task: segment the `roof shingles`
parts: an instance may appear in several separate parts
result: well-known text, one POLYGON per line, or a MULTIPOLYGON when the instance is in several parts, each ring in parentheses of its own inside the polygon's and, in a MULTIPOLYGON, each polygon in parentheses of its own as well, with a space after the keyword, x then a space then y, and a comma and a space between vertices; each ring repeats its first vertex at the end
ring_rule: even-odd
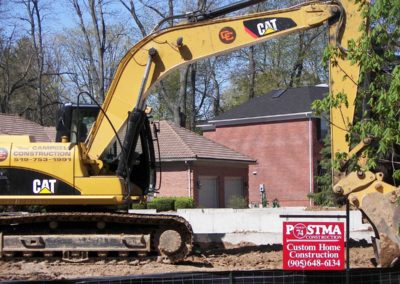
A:
POLYGON ((160 132, 158 133, 160 146, 161 158, 162 161, 171 160, 189 160, 202 159, 225 160, 238 161, 250 163, 255 162, 255 159, 249 157, 217 143, 211 140, 179 126, 172 122, 168 121, 160 121, 160 132))
MULTIPOLYGON (((16 115, 4 114, 0 114, 0 135, 26 135, 30 136, 32 142, 49 142, 53 141, 49 135, 51 131, 40 125, 34 122, 25 119, 21 117, 16 115)), ((55 129, 54 130, 51 132, 55 132, 55 129)))
POLYGON ((222 120, 239 119, 259 117, 290 114, 311 112, 311 104, 314 100, 323 98, 328 92, 328 88, 315 86, 317 87, 306 87, 292 88, 284 90, 277 90, 270 92, 265 95, 254 98, 239 106, 225 112, 209 121, 211 122, 216 122, 222 120))

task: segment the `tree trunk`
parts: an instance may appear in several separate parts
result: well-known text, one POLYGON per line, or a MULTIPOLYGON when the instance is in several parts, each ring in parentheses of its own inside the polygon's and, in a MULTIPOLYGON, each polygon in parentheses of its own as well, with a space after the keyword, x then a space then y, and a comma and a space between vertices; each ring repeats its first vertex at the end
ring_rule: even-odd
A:
POLYGON ((125 2, 122 0, 120 0, 121 4, 128 10, 135 22, 139 29, 141 33, 142 37, 145 37, 147 34, 143 24, 142 23, 137 15, 136 9, 134 3, 134 1, 132 0, 129 1, 129 5, 125 2))
POLYGON ((303 68, 303 63, 305 54, 304 45, 304 34, 303 32, 299 34, 298 38, 299 40, 298 45, 298 49, 297 58, 295 63, 292 69, 290 77, 290 81, 288 86, 291 88, 297 85, 298 84, 302 74, 303 68))
POLYGON ((38 97, 37 106, 37 113, 39 116, 38 120, 40 125, 44 125, 43 116, 43 90, 42 86, 44 63, 43 45, 42 36, 42 20, 39 7, 39 0, 30 0, 25 3, 29 17, 30 33, 33 43, 35 54, 37 73, 36 92, 38 97))
POLYGON ((179 82, 179 87, 178 101, 180 102, 179 107, 179 121, 174 121, 177 123, 182 127, 186 127, 187 107, 187 84, 188 80, 187 80, 190 67, 190 65, 181 68, 179 74, 180 75, 179 82))
POLYGON ((106 30, 105 26, 103 10, 102 1, 99 0, 97 4, 98 6, 98 12, 96 9, 96 5, 95 0, 89 0, 89 6, 90 14, 95 32, 95 40, 99 64, 97 73, 98 77, 97 87, 98 95, 101 99, 101 101, 104 101, 105 93, 105 77, 104 79, 105 72, 104 59, 106 36, 106 30), (98 25, 100 20, 100 26, 98 25))
POLYGON ((255 66, 256 64, 254 56, 254 46, 251 46, 249 49, 249 70, 248 68, 249 76, 249 86, 248 95, 249 99, 250 99, 254 98, 255 94, 255 84, 256 70, 255 66))
POLYGON ((80 28, 85 40, 85 46, 86 54, 88 58, 89 62, 88 71, 87 69, 88 77, 88 85, 87 87, 89 92, 91 92, 97 99, 99 96, 99 88, 98 90, 99 82, 99 77, 97 73, 92 45, 89 37, 89 33, 86 28, 83 17, 83 14, 79 4, 78 0, 72 0, 73 5, 76 13, 79 19, 80 28))
POLYGON ((197 115, 196 108, 196 81, 197 67, 197 63, 194 63, 190 65, 190 98, 191 112, 189 130, 194 130, 196 122, 196 113, 197 115))
POLYGON ((221 98, 219 82, 217 81, 216 74, 214 69, 212 69, 211 76, 211 78, 213 82, 213 89, 215 94, 214 101, 213 105, 214 117, 218 116, 220 113, 220 102, 221 98))
MULTIPOLYGON (((171 17, 174 15, 174 9, 173 0, 168 0, 168 17, 171 17)), ((174 23, 172 18, 169 20, 168 21, 169 25, 171 28, 174 24, 174 23)))

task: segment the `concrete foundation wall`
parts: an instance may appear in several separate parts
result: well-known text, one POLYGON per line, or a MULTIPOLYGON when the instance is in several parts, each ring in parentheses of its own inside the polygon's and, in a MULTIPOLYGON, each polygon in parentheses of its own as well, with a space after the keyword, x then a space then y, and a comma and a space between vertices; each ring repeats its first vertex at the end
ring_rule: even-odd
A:
MULTIPOLYGON (((345 211, 308 211, 303 207, 290 207, 286 208, 234 209, 179 209, 178 212, 167 212, 164 214, 175 214, 184 218, 191 224, 194 235, 194 241, 200 243, 210 243, 237 244, 244 243, 258 245, 278 245, 282 244, 282 230, 284 221, 332 221, 336 222, 340 221, 345 222, 345 219, 331 218, 280 218, 280 215, 346 215, 345 211)), ((356 242, 371 243, 371 238, 374 234, 371 225, 362 223, 362 216, 360 211, 350 211, 350 238, 356 242)), ((160 214, 165 213, 158 213, 154 210, 130 210, 131 213, 160 214)))
MULTIPOLYGON (((184 209, 178 210, 177 214, 185 218, 192 226, 196 242, 216 242, 236 244, 243 243, 252 243, 256 245, 282 244, 282 226, 284 221, 341 221, 345 222, 345 219, 329 218, 302 218, 295 218, 288 220, 278 217, 281 215, 345 215, 345 211, 307 211, 301 207, 290 208, 273 208, 251 209, 184 209)), ((371 225, 362 223, 361 211, 350 211, 350 238, 356 241, 363 241, 370 242, 373 235, 371 225)))

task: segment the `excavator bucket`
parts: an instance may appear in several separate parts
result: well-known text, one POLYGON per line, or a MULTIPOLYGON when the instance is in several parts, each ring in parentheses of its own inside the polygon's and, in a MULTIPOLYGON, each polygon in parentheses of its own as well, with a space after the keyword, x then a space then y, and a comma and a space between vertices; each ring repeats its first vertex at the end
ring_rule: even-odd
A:
POLYGON ((372 226, 375 232, 375 236, 372 241, 374 249, 377 265, 380 267, 391 267, 396 264, 400 256, 400 238, 399 234, 400 216, 400 208, 399 203, 400 189, 384 182, 382 173, 373 173, 368 171, 364 172, 360 171, 351 173, 341 180, 335 185, 334 190, 337 194, 347 196, 350 203, 362 212, 364 216, 372 226))
POLYGON ((373 238, 373 243, 376 260, 379 267, 391 267, 396 263, 400 255, 400 239, 399 234, 400 212, 400 208, 397 201, 398 197, 398 190, 384 194, 377 192, 367 194, 363 199, 362 206, 360 209, 370 221, 375 231, 375 238, 373 238))

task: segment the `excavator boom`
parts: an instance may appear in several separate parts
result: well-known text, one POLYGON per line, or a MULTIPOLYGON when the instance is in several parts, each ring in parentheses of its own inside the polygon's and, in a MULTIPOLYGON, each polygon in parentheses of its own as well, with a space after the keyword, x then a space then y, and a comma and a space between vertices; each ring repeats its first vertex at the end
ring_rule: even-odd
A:
MULTIPOLYGON (((145 100, 152 86, 172 71, 182 66, 205 58, 230 52, 245 47, 258 44, 274 38, 320 26, 339 15, 341 11, 341 7, 333 2, 311 2, 291 8, 275 11, 261 12, 256 14, 192 23, 183 24, 154 33, 146 37, 132 48, 121 61, 102 107, 105 113, 109 114, 110 119, 117 130, 123 126, 130 111, 134 109, 143 109, 145 105, 145 100)), ((106 120, 101 112, 88 137, 86 145, 86 154, 91 159, 99 159, 112 140, 115 134, 106 120)), ((358 22, 353 26, 358 26, 358 22)))

